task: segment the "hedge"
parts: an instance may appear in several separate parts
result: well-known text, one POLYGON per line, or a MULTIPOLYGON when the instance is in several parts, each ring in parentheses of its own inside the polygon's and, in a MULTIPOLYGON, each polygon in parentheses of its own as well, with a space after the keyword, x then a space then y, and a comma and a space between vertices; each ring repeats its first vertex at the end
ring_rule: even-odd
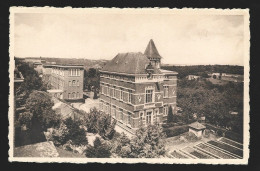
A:
POLYGON ((189 130, 187 125, 182 125, 184 126, 176 126, 168 128, 164 128, 163 132, 165 132, 166 136, 169 137, 177 136, 186 132, 188 132, 188 130, 189 130))

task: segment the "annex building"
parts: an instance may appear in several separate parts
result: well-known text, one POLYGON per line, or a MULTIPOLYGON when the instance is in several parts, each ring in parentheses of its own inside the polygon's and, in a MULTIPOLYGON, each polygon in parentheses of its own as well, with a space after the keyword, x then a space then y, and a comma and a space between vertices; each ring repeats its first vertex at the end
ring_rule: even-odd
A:
POLYGON ((60 64, 45 64, 47 65, 43 65, 43 79, 44 79, 51 85, 51 89, 47 91, 52 94, 55 97, 69 101, 82 101, 83 99, 83 90, 84 70, 84 65, 68 64, 64 65, 60 64))
POLYGON ((177 80, 177 72, 170 71, 161 69, 161 57, 156 48, 152 39, 150 41, 143 55, 141 52, 135 53, 120 53, 117 55, 101 69, 100 88, 100 109, 111 116, 117 120, 117 125, 130 132, 134 133, 136 129, 149 124, 160 124, 166 119, 170 106, 175 114, 176 110, 176 102, 177 80))

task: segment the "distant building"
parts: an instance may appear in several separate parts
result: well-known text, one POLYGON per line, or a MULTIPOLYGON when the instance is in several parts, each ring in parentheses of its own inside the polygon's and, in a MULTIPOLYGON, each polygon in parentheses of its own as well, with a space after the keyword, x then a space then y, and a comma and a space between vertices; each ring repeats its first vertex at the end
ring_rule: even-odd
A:
POLYGON ((229 113, 232 115, 238 115, 238 112, 230 111, 229 113))
POLYGON ((136 53, 120 53, 105 65, 101 70, 100 86, 101 90, 100 99, 100 109, 106 113, 111 115, 117 122, 118 126, 132 133, 134 133, 137 128, 151 124, 161 124, 167 117, 169 107, 172 107, 174 113, 176 113, 176 102, 177 80, 177 72, 160 69, 161 62, 161 58, 154 44, 153 40, 150 40, 144 54, 140 52, 136 53))
POLYGON ((82 65, 61 65, 55 64, 57 65, 44 65, 43 68, 43 78, 49 81, 52 89, 47 91, 52 94, 55 97, 69 101, 82 101, 83 99, 83 88, 84 70, 84 66, 82 65))
POLYGON ((201 137, 202 136, 204 131, 206 128, 205 126, 198 122, 195 122, 189 125, 189 132, 194 133, 197 137, 201 137))
POLYGON ((189 80, 198 80, 202 77, 195 75, 189 75, 185 77, 189 80))

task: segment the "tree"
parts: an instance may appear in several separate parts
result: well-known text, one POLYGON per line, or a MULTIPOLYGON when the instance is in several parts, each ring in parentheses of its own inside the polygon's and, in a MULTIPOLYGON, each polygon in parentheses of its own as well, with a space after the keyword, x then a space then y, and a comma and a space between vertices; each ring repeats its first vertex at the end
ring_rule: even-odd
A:
POLYGON ((82 145, 86 145, 88 144, 88 140, 86 136, 86 132, 81 126, 81 125, 80 121, 75 121, 70 117, 68 118, 60 124, 59 128, 53 130, 52 137, 52 139, 55 145, 59 146, 68 143, 72 145, 78 146, 82 145))
POLYGON ((167 119, 168 124, 169 123, 173 122, 174 117, 173 114, 172 108, 170 105, 169 108, 167 119))
POLYGON ((131 144, 131 152, 130 156, 136 158, 156 158, 161 156, 165 154, 165 146, 164 141, 165 135, 162 131, 162 127, 157 125, 148 125, 147 127, 143 127, 136 131, 136 136, 132 139, 131 144))
POLYGON ((102 142, 101 142, 100 138, 96 137, 96 138, 93 144, 95 145, 93 146, 89 145, 85 151, 85 153, 86 157, 93 158, 109 158, 111 155, 110 149, 108 145, 106 143, 102 142))
POLYGON ((37 126, 39 126, 44 130, 51 127, 58 127, 60 123, 60 116, 56 114, 54 110, 52 110, 52 107, 54 104, 51 99, 51 98, 48 93, 40 91, 36 91, 36 90, 32 92, 29 97, 26 101, 25 107, 27 112, 30 112, 32 115, 32 125, 39 127, 37 126))
POLYGON ((120 136, 116 138, 115 142, 113 142, 113 146, 112 151, 118 155, 119 156, 123 158, 127 158, 131 156, 131 145, 130 143, 131 141, 124 132, 120 135, 120 136))
POLYGON ((94 133, 98 133, 102 138, 107 139, 112 139, 115 132, 114 127, 115 129, 116 121, 117 120, 113 120, 112 122, 112 118, 111 116, 106 114, 103 112, 99 111, 95 108, 91 108, 89 113, 85 113, 84 121, 84 125, 86 126, 88 132, 94 133))
POLYGON ((64 122, 68 130, 67 139, 72 141, 72 145, 80 146, 78 145, 87 145, 88 143, 88 141, 86 137, 86 133, 84 129, 80 127, 81 125, 80 121, 73 121, 71 117, 67 118, 64 122))
POLYGON ((18 122, 20 127, 21 126, 25 125, 27 129, 28 127, 30 130, 31 126, 31 121, 33 114, 29 112, 26 111, 22 113, 19 115, 18 122))

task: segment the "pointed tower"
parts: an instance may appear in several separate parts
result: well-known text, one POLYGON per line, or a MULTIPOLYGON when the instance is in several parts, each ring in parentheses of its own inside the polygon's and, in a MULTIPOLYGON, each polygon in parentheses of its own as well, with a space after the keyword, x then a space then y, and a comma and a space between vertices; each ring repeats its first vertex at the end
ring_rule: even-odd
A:
POLYGON ((146 49, 144 53, 151 62, 153 66, 154 65, 156 68, 160 68, 161 62, 161 58, 162 58, 158 52, 153 40, 151 39, 148 44, 146 49))

